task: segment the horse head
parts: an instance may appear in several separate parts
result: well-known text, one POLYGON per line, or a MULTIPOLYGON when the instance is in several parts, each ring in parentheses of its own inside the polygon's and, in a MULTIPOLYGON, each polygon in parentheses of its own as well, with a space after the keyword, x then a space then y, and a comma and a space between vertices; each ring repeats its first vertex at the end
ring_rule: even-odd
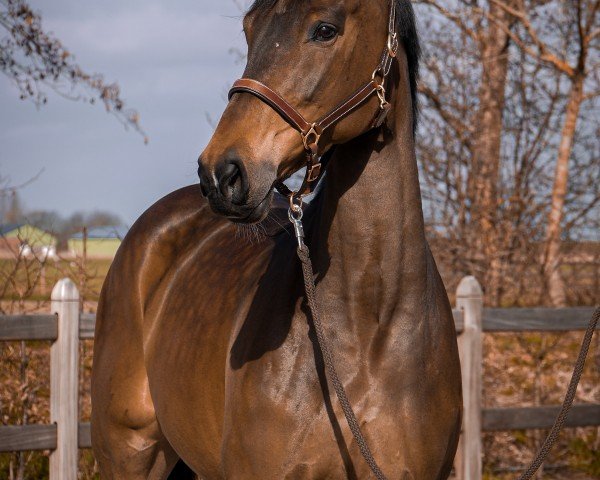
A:
MULTIPOLYGON (((330 112, 369 80, 380 59, 388 34, 389 6, 388 1, 335 0, 313 0, 309 2, 289 0, 256 0, 244 18, 244 31, 249 48, 244 77, 256 80, 269 87, 296 109, 306 119, 317 119, 330 112)), ((305 150, 301 137, 277 111, 253 95, 233 95, 210 142, 198 160, 201 189, 214 211, 236 222, 251 223, 260 221, 268 214, 275 183, 288 177, 304 166, 305 150)), ((370 129, 380 101, 377 95, 371 95, 360 107, 325 131, 319 141, 317 154, 321 155, 333 145, 344 143, 370 129)))

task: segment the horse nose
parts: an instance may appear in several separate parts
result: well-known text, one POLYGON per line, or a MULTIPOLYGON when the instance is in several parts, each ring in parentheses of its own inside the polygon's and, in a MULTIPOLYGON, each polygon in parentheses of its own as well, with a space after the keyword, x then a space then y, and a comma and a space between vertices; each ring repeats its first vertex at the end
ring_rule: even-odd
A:
POLYGON ((197 173, 200 181, 200 186, 201 192, 204 197, 208 197, 209 193, 210 193, 212 184, 212 180, 202 162, 201 157, 198 161, 198 169, 197 173))
POLYGON ((218 165, 215 171, 215 177, 218 190, 224 200, 234 205, 241 205, 246 202, 249 188, 247 175, 244 167, 238 159, 230 159, 224 161, 218 165))
POLYGON ((213 169, 207 167, 201 156, 198 161, 198 174, 200 181, 200 186, 202 194, 221 204, 227 204, 239 206, 244 204, 247 200, 249 189, 248 179, 246 171, 243 165, 239 159, 235 158, 224 159, 213 169))

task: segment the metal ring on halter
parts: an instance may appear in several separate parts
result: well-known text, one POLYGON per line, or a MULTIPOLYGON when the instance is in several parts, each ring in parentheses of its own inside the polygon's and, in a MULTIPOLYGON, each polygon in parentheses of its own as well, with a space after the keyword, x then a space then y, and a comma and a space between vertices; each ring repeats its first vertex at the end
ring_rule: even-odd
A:
POLYGON ((306 133, 302 133, 302 138, 304 146, 306 151, 313 151, 310 146, 317 146, 321 135, 317 131, 315 122, 310 127, 310 128, 306 133))
POLYGON ((378 78, 376 77, 379 77, 383 83, 385 77, 385 73, 382 67, 383 66, 380 66, 373 71, 371 79, 379 85, 378 78))
POLYGON ((304 211, 300 210, 296 212, 290 209, 288 209, 288 215, 289 219, 292 223, 301 221, 303 217, 303 212, 304 211))

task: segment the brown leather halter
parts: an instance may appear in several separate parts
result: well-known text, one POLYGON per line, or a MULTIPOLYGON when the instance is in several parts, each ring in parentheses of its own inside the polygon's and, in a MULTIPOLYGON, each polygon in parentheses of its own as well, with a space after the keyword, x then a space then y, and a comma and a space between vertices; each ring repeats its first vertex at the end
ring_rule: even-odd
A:
POLYGON ((291 191, 280 179, 275 183, 275 187, 281 194, 289 197, 292 205, 295 199, 310 193, 322 173, 322 167, 318 144, 321 136, 326 130, 344 118, 368 100, 373 94, 377 94, 380 102, 379 110, 370 128, 378 127, 382 125, 391 107, 386 98, 385 82, 391 69, 393 61, 397 54, 399 42, 396 27, 396 13, 395 0, 390 0, 390 10, 387 43, 378 66, 374 71, 370 80, 347 99, 318 121, 314 122, 307 121, 298 111, 276 92, 259 81, 247 78, 243 78, 236 81, 229 92, 229 100, 237 93, 249 93, 254 95, 276 111, 294 128, 300 132, 306 156, 306 173, 301 187, 296 191, 291 191))

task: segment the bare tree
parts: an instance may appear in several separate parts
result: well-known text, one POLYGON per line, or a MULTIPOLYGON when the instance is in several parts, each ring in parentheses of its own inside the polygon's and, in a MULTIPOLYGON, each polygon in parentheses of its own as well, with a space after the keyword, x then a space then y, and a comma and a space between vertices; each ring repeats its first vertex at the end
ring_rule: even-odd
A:
MULTIPOLYGON (((583 102, 599 95, 598 83, 588 79, 598 78, 598 54, 600 31, 600 0, 574 0, 567 2, 560 2, 554 6, 552 14, 548 14, 548 5, 538 2, 519 0, 513 5, 497 0, 492 0, 504 13, 512 16, 519 22, 519 28, 504 30, 514 43, 535 61, 545 64, 568 79, 567 102, 564 117, 560 143, 557 150, 554 180, 546 230, 543 269, 553 306, 566 306, 565 286, 559 270, 561 259, 560 253, 562 229, 569 183, 569 163, 572 155, 580 111, 583 102), (543 21, 545 31, 539 32, 536 26, 536 20, 543 21)), ((599 201, 596 196, 593 204, 599 201)))
POLYGON ((93 104, 99 100, 108 112, 112 113, 126 128, 131 128, 143 135, 147 143, 147 138, 139 123, 139 115, 135 110, 127 108, 122 98, 118 84, 105 82, 103 76, 97 73, 91 74, 83 70, 74 60, 72 53, 57 39, 43 29, 40 14, 34 11, 25 0, 0 0, 0 26, 6 30, 7 35, 0 40, 0 71, 6 75, 19 90, 21 99, 31 99, 38 105, 46 104, 47 98, 42 86, 50 88, 62 96, 74 100, 82 100, 93 104))
POLYGON ((483 277, 487 296, 491 303, 497 303, 500 289, 500 268, 497 228, 498 186, 501 164, 500 154, 505 106, 505 94, 508 69, 509 32, 513 16, 493 3, 489 3, 485 10, 474 8, 471 2, 447 2, 436 0, 419 0, 427 6, 431 24, 438 34, 441 29, 435 25, 448 24, 453 26, 454 39, 444 35, 444 40, 451 42, 445 46, 435 39, 433 48, 445 50, 451 45, 452 55, 426 57, 426 81, 420 86, 428 108, 432 108, 451 128, 463 144, 461 150, 468 157, 463 161, 469 165, 466 175, 457 193, 468 209, 463 208, 460 217, 463 227, 462 235, 467 242, 471 255, 470 265, 483 277), (458 85, 458 77, 468 84, 469 106, 463 103, 458 109, 456 104, 448 108, 441 96, 449 93, 453 97, 451 90, 458 85), (466 62, 461 65, 456 63, 458 58, 466 62))
MULTIPOLYGON (((421 0, 417 3, 424 49, 421 89, 422 110, 417 143, 428 235, 450 292, 464 273, 474 274, 483 281, 489 305, 542 305, 550 303, 547 295, 549 238, 553 238, 563 265, 571 263, 559 273, 565 278, 564 299, 569 304, 593 304, 599 300, 600 247, 580 241, 600 232, 600 134, 598 65, 597 14, 592 0, 582 0, 579 15, 576 1, 542 0, 421 0), (576 112, 573 108, 573 78, 559 65, 570 65, 575 72, 581 49, 581 32, 590 38, 581 98, 576 112), (576 122, 570 137, 570 150, 562 169, 564 176, 557 175, 557 161, 565 151, 565 128, 570 117, 576 122), (553 212, 561 211, 557 234, 550 236, 553 212), (557 205, 557 185, 562 183, 561 205, 557 205), (528 31, 536 33, 544 53, 528 31), (529 28, 522 22, 523 14, 530 22, 529 28)), ((545 370, 557 371, 559 367, 553 342, 535 335, 524 338, 521 350, 530 354, 535 369, 531 394, 521 400, 544 402, 552 391, 552 401, 557 401, 560 394, 545 376, 545 370)), ((508 456, 499 452, 497 447, 486 451, 486 469, 506 466, 508 456)), ((489 352, 506 347, 507 355, 522 339, 488 339, 489 352)), ((523 448, 511 446, 525 464, 543 435, 528 440, 523 448)), ((573 458, 577 455, 566 441, 560 445, 564 458, 573 458)), ((505 360, 498 362, 498 369, 490 379, 490 384, 498 384, 498 372, 506 368, 505 360)), ((513 437, 489 434, 486 440, 500 443, 513 437)), ((493 389, 486 401, 493 402, 494 395, 507 396, 493 389)), ((564 438, 575 437, 568 431, 564 438)), ((514 359, 521 359, 520 349, 514 359)))
MULTIPOLYGON (((563 151, 567 113, 574 113, 570 77, 556 67, 566 62, 549 61, 549 51, 567 52, 562 57, 575 57, 578 31, 592 30, 589 10, 583 17, 588 23, 580 30, 574 3, 565 6, 563 2, 542 0, 520 1, 420 0, 417 7, 425 24, 423 73, 421 85, 423 119, 417 144, 421 163, 427 219, 442 268, 457 274, 471 273, 479 277, 484 285, 488 304, 540 302, 543 289, 536 278, 532 282, 532 265, 540 267, 541 281, 551 269, 546 266, 563 239, 568 238, 585 223, 598 219, 598 181, 593 181, 599 168, 597 103, 593 94, 598 85, 598 75, 590 59, 586 71, 585 89, 577 116, 587 121, 571 135, 570 183, 566 186, 555 176, 557 152, 563 151), (537 32, 537 40, 550 43, 543 55, 533 56, 538 48, 527 31, 537 32), (563 221, 558 236, 552 218, 561 208, 563 221), (522 23, 523 7, 531 22, 527 28, 522 23), (561 195, 554 186, 567 188, 561 195)), ((591 39, 587 57, 597 59, 597 48, 591 39)))

